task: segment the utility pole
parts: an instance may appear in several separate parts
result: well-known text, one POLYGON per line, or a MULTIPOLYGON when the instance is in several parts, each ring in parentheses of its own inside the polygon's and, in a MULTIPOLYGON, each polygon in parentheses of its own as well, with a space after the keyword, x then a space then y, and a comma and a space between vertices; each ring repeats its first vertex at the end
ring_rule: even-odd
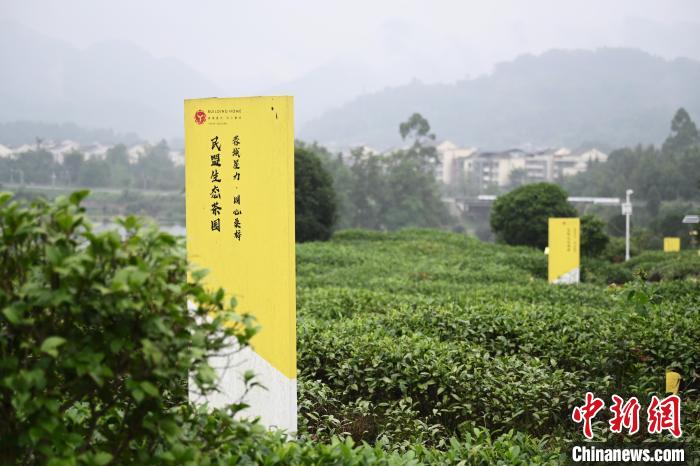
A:
POLYGON ((627 188, 626 193, 626 202, 622 206, 622 213, 626 218, 625 225, 626 223, 625 240, 625 261, 628 261, 630 258, 630 218, 632 214, 632 206, 631 202, 630 197, 634 192, 633 190, 627 188))

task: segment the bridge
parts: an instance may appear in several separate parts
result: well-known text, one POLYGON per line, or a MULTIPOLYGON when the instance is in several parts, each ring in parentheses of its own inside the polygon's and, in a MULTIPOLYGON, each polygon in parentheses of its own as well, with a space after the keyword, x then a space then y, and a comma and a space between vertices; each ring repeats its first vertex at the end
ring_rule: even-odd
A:
MULTIPOLYGON (((444 202, 453 207, 460 213, 485 213, 489 211, 493 202, 497 199, 498 195, 482 194, 475 197, 447 197, 443 198, 444 202)), ((621 202, 620 198, 610 197, 593 197, 571 196, 567 200, 575 205, 585 207, 589 205, 621 206, 621 202)))

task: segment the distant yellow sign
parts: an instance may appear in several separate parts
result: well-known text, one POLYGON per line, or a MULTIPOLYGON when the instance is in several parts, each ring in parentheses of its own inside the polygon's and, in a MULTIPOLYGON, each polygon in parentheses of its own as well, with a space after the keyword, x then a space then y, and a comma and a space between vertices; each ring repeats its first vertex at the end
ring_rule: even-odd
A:
POLYGON ((677 395, 680 387, 681 376, 679 373, 672 371, 668 371, 666 374, 666 393, 672 393, 677 395))
MULTIPOLYGON (((186 224, 188 261, 193 264, 211 271, 204 281, 212 289, 223 287, 229 296, 237 299, 237 312, 254 314, 263 330, 251 340, 254 353, 249 356, 250 368, 263 377, 261 383, 268 387, 266 408, 271 413, 267 423, 294 429, 296 425, 296 348, 294 206, 294 156, 293 97, 253 97, 249 98, 210 98, 185 101, 186 224), (288 424, 274 413, 278 410, 285 410, 288 406, 274 406, 278 400, 294 409, 288 424), (278 385, 283 385, 281 394, 274 393, 278 385)), ((249 367, 231 368, 235 372, 249 367)))
POLYGON ((679 252, 681 247, 680 237, 664 237, 664 252, 679 252))
POLYGON ((580 218, 549 218, 548 225, 548 278, 550 283, 578 283, 580 272, 580 218))

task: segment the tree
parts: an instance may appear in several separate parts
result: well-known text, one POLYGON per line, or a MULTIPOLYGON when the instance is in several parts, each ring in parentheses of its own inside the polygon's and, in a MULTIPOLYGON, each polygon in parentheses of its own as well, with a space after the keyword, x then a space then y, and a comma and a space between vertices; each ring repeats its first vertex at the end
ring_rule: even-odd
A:
POLYGON ((498 240, 513 245, 526 245, 542 249, 548 244, 548 218, 553 217, 577 217, 577 211, 567 200, 567 193, 559 186, 548 183, 537 183, 523 186, 497 198, 493 205, 490 220, 491 227, 498 240))
POLYGON ((430 132, 430 126, 428 121, 419 113, 413 113, 407 121, 400 123, 399 130, 402 139, 405 140, 409 135, 413 137, 416 143, 420 143, 424 139, 435 140, 435 135, 430 132))
POLYGON ((613 151, 606 162, 592 165, 588 171, 565 179, 563 185, 566 190, 579 196, 604 196, 617 197, 622 196, 627 188, 632 189, 644 200, 651 202, 651 212, 653 216, 656 202, 672 201, 677 199, 692 200, 697 198, 699 190, 697 178, 700 171, 700 145, 688 148, 680 152, 664 152, 652 146, 640 146, 633 148, 625 148, 613 151))
POLYGON ((652 217, 656 217, 659 211, 659 208, 661 204, 661 195, 658 189, 655 184, 651 186, 646 194, 646 198, 647 204, 646 203, 647 210, 652 217))
POLYGON ((85 160, 84 156, 81 152, 73 150, 64 155, 63 160, 63 166, 66 172, 68 180, 67 181, 69 185, 75 185, 78 183, 82 166, 85 160))
POLYGON ((81 164, 79 176, 79 184, 84 187, 105 187, 110 186, 111 175, 109 165, 105 160, 98 156, 93 156, 81 164))
POLYGON ((170 150, 166 140, 162 140, 154 146, 147 147, 145 153, 140 156, 135 164, 130 165, 133 180, 137 180, 137 187, 144 189, 163 189, 168 190, 181 189, 184 184, 184 171, 180 167, 176 167, 170 156, 170 150))
POLYGON ((342 158, 331 159, 325 150, 325 164, 332 169, 337 193, 342 202, 340 224, 344 227, 389 230, 411 227, 441 227, 449 224, 451 219, 446 206, 442 201, 440 185, 435 176, 438 158, 433 142, 435 136, 431 133, 428 121, 416 112, 406 121, 399 125, 399 131, 403 139, 413 140, 408 148, 380 155, 358 148, 352 150, 346 164, 342 158))
POLYGON ((318 156, 312 151, 304 147, 295 147, 295 212, 296 218, 295 229, 297 242, 302 242, 318 240, 324 241, 330 238, 336 218, 337 205, 332 178, 322 165, 318 156))
POLYGON ((689 242, 688 233, 688 226, 682 223, 683 218, 690 212, 694 212, 695 208, 693 203, 677 202, 666 203, 660 208, 658 216, 650 223, 651 230, 660 238, 668 236, 679 236, 684 246, 689 242))
POLYGON ((610 239, 605 232, 605 225, 603 221, 592 215, 583 215, 580 220, 580 248, 582 255, 592 257, 597 257, 603 252, 610 241, 610 239))
POLYGON ((409 227, 419 227, 423 228, 440 227, 447 225, 450 221, 450 217, 446 207, 442 200, 439 184, 435 177, 436 161, 436 155, 432 146, 426 147, 415 143, 410 149, 397 151, 387 157, 383 160, 386 166, 385 195, 386 205, 384 209, 383 220, 388 229, 392 230, 409 227))
POLYGON ((345 227, 385 230, 389 227, 386 223, 386 213, 389 207, 388 188, 386 177, 386 162, 383 158, 366 152, 361 148, 357 148, 351 151, 348 183, 349 187, 347 197, 348 205, 343 208, 348 216, 342 220, 345 227))
POLYGON ((383 224, 391 230, 409 227, 440 227, 449 223, 450 217, 446 207, 442 200, 440 187, 436 177, 438 154, 433 142, 436 136, 430 132, 430 124, 420 113, 415 113, 398 126, 403 139, 413 139, 413 144, 407 149, 396 151, 382 158, 385 176, 384 199, 386 203, 383 209, 383 224))
POLYGON ((110 167, 111 186, 123 188, 131 186, 130 165, 128 152, 125 144, 118 144, 108 149, 104 159, 110 167))
POLYGON ((687 149, 700 144, 700 136, 697 128, 690 116, 684 108, 680 108, 673 117, 671 124, 671 133, 664 143, 662 149, 664 153, 677 153, 682 152, 687 149))
POLYGON ((22 153, 16 155, 14 161, 14 169, 21 172, 25 182, 31 184, 47 184, 51 183, 53 178, 57 171, 58 166, 55 162, 52 154, 45 149, 37 148, 36 150, 32 150, 22 153))

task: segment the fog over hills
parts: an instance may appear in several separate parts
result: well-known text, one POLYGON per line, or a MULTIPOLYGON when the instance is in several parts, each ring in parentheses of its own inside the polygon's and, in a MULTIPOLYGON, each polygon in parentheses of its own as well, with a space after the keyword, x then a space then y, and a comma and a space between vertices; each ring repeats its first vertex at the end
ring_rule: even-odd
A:
MULTIPOLYGON (((601 48, 593 50, 554 50, 535 55, 525 55, 496 65, 491 73, 470 73, 471 78, 447 83, 443 76, 456 75, 473 63, 474 70, 486 68, 466 50, 446 42, 438 46, 447 56, 436 55, 429 60, 430 44, 416 45, 396 32, 408 30, 401 25, 383 29, 386 41, 380 60, 359 52, 344 54, 291 81, 272 85, 261 83, 259 91, 247 86, 245 93, 287 93, 295 95, 297 137, 341 148, 366 144, 382 149, 400 144, 397 127, 411 113, 420 112, 429 119, 439 139, 450 139, 460 144, 491 148, 594 144, 606 147, 642 143, 658 143, 667 135, 670 120, 677 107, 684 106, 696 119, 700 119, 699 62, 692 59, 668 59, 630 48, 601 48), (410 69, 410 57, 431 64, 417 80, 400 71, 410 69), (425 78, 433 71, 433 80, 425 78)), ((0 74, 0 124, 4 133, 28 134, 41 126, 14 126, 6 124, 23 121, 57 124, 73 123, 86 128, 103 128, 119 134, 133 133, 150 140, 182 138, 182 99, 195 97, 239 95, 245 90, 232 81, 228 89, 176 58, 158 58, 129 41, 105 40, 80 48, 10 21, 0 21, 0 61, 7 71, 0 74)), ((684 40, 695 36, 687 27, 678 30, 684 40)), ((667 43, 668 35, 660 31, 661 43, 667 43)), ((53 125, 51 135, 61 129, 53 125)))
POLYGON ((423 84, 417 81, 360 97, 347 104, 326 113, 302 127, 300 137, 320 141, 339 147, 367 144, 381 148, 399 144, 398 124, 414 112, 420 112, 429 120, 439 139, 450 139, 457 143, 496 148, 527 145, 542 146, 575 146, 594 143, 612 146, 641 143, 659 143, 668 133, 670 120, 678 107, 683 106, 696 118, 700 118, 700 95, 697 91, 697 84, 700 80, 700 62, 687 59, 665 60, 637 50, 604 48, 593 51, 550 51, 537 56, 524 55, 514 61, 498 64, 492 74, 451 84, 423 84))
POLYGON ((194 96, 210 96, 221 94, 221 90, 191 68, 173 58, 156 58, 131 43, 122 41, 101 41, 82 50, 11 22, 3 22, 0 26, 0 61, 6 71, 0 74, 0 121, 6 122, 30 120, 51 123, 71 122, 90 128, 110 128, 119 132, 134 132, 151 139, 180 136, 182 126, 182 103, 184 98, 194 96))

